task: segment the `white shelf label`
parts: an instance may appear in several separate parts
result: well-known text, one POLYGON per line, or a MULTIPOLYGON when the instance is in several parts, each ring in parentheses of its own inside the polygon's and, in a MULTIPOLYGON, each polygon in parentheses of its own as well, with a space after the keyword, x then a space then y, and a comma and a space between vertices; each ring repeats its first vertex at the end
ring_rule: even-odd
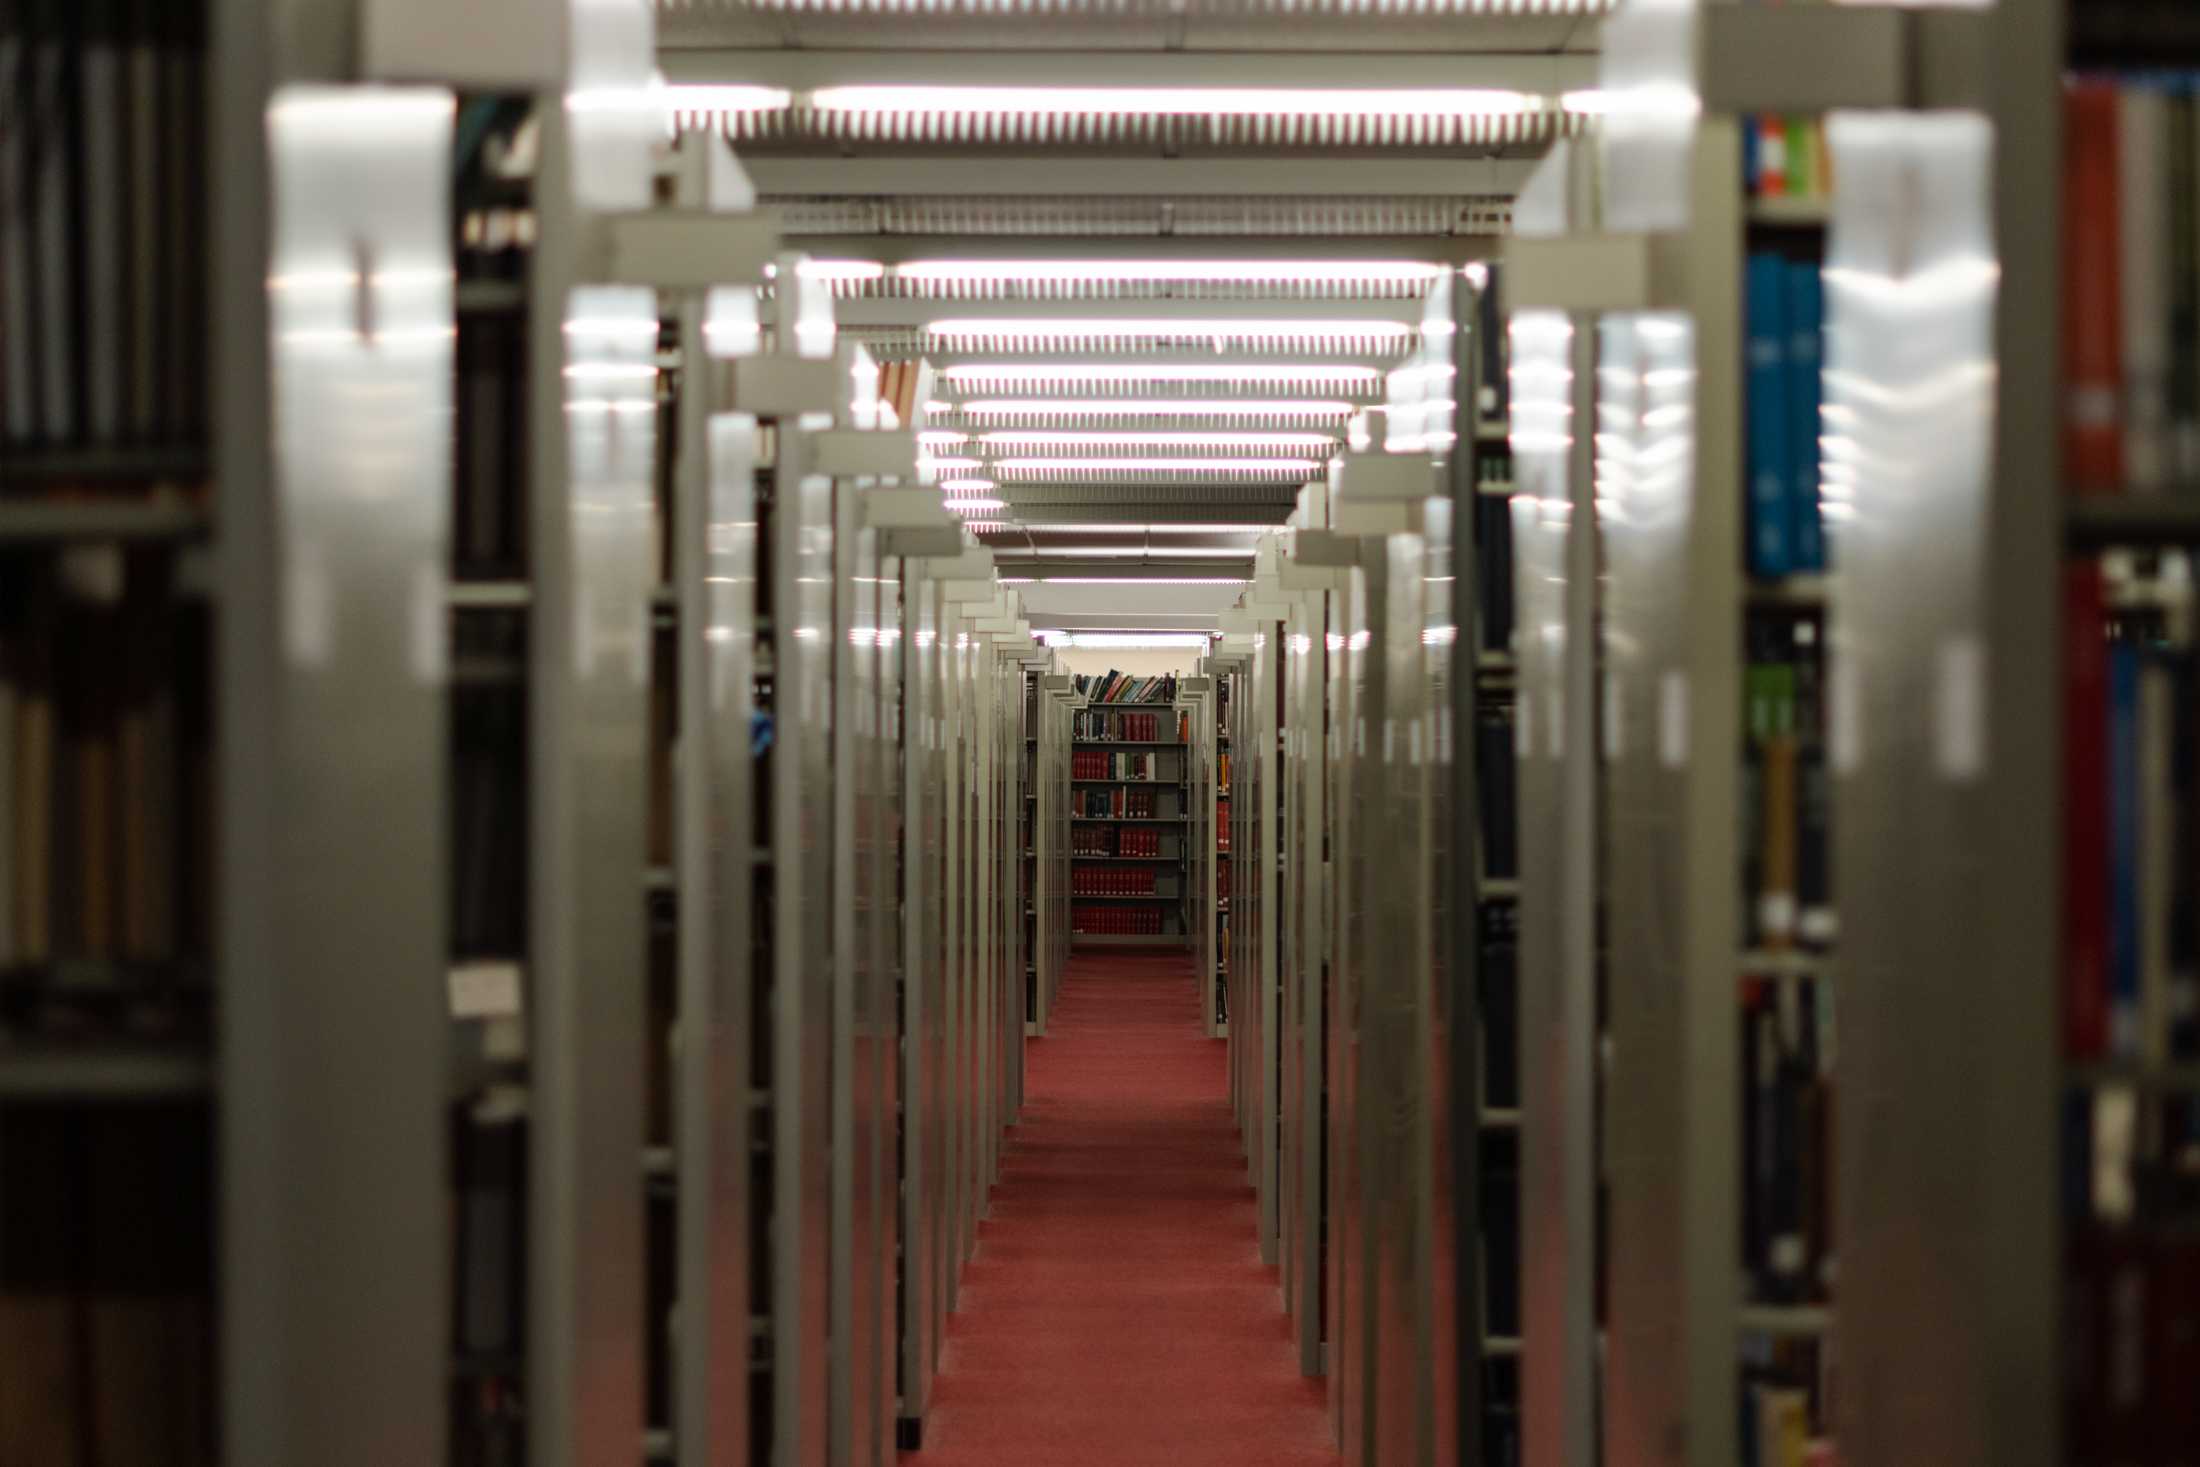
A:
POLYGON ((1971 783, 1983 774, 1986 760, 1984 667, 1983 650, 1974 637, 1964 636, 1949 639, 1939 650, 1936 689, 1935 753, 1937 766, 1944 777, 1955 783, 1971 783))
POLYGON ((463 1019, 487 1019, 518 1016, 522 1011, 522 968, 517 962, 479 961, 455 965, 448 972, 448 997, 452 1017, 463 1019))
POLYGON ((1678 670, 1667 670, 1659 680, 1659 761, 1668 770, 1681 770, 1687 765, 1689 742, 1689 696, 1686 674, 1678 670))
POLYGON ((1853 773, 1862 766, 1863 752, 1861 681, 1855 657, 1845 652, 1838 643, 1829 650, 1829 678, 1827 715, 1829 728, 1829 756, 1834 773, 1842 775, 1853 773))
POLYGON ((1609 762, 1617 763, 1625 752, 1623 683, 1616 669, 1605 670, 1601 714, 1604 758, 1609 762))

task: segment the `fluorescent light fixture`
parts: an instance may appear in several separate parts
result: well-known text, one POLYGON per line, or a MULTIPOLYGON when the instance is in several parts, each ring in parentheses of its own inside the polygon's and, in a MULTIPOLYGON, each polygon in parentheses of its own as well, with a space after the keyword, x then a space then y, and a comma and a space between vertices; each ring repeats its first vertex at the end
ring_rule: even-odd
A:
POLYGON ((950 498, 943 500, 944 507, 952 512, 965 513, 998 511, 1006 507, 1005 501, 997 498, 971 497, 973 498, 950 498))
POLYGON ((1191 281, 1290 283, 1421 283, 1442 276, 1446 267, 1435 263, 1406 261, 1048 260, 939 260, 909 261, 879 268, 895 278, 914 281, 961 282, 1071 281, 1146 282, 1191 281))
POLYGON ((1242 586, 1250 583, 1248 578, 1217 577, 1165 578, 1141 577, 1061 577, 1050 576, 1040 578, 1041 584, 1071 586, 1180 586, 1209 587, 1242 586))
POLYGON ((1327 461, 1302 457, 1241 458, 1156 457, 1152 458, 1087 458, 1017 457, 997 459, 993 465, 996 472, 1022 473, 1045 472, 1276 472, 1311 473, 1321 470, 1327 461))
POLYGON ((973 414, 1006 414, 1037 416, 1323 416, 1348 417, 1355 407, 1351 402, 1333 399, 1105 399, 979 398, 956 405, 941 405, 933 410, 973 414))
POLYGON ((950 495, 963 494, 974 494, 992 490, 997 487, 992 479, 971 477, 973 478, 955 478, 940 480, 939 487, 942 491, 950 495))
MULTIPOLYGON (((864 113, 952 112, 969 114, 1159 116, 1369 116, 1442 118, 1516 115, 1545 108, 1545 100, 1520 92, 1491 89, 1398 90, 1354 89, 889 86, 868 85, 819 88, 808 95, 809 105, 821 111, 864 113)), ((672 88, 675 109, 688 106, 683 88, 672 88)))
POLYGON ((1333 449, 1341 435, 1306 432, 1109 431, 1065 431, 1014 429, 984 432, 978 440, 985 445, 1005 444, 1089 447, 1145 445, 1177 447, 1197 447, 1333 449))
POLYGON ((979 459, 967 457, 920 457, 919 468, 942 471, 963 470, 976 470, 984 467, 979 459))
POLYGON ((927 446, 955 446, 970 442, 971 434, 949 430, 926 430, 918 433, 917 437, 920 444, 927 446))
POLYGON ((1256 534, 1278 528, 1277 524, 1185 524, 1084 523, 1080 524, 1030 524, 1023 527, 1035 533, 1183 535, 1230 534, 1256 534))
POLYGON ((1211 637, 1202 633, 1070 633, 1066 637, 1057 632, 1049 634, 1049 645, 1064 646, 1079 649, 1148 649, 1155 650, 1188 649, 1203 650, 1211 645, 1211 637))
POLYGON ((991 337, 1050 339, 1147 337, 1201 340, 1290 338, 1328 341, 1362 339, 1402 340, 1418 332, 1418 326, 1383 318, 1319 319, 1082 318, 946 317, 925 324, 926 333, 942 338, 991 337))
POLYGON ((681 84, 664 87, 662 94, 664 104, 675 112, 747 113, 783 110, 792 104, 793 94, 787 90, 755 85, 733 84, 681 84))
POLYGON ((997 550, 996 554, 1052 560, 1154 557, 1160 559, 1221 559, 1248 560, 1255 554, 1252 548, 1187 547, 1156 549, 1141 545, 1074 545, 1070 546, 1047 546, 1034 549, 1019 547, 997 550))
POLYGON ((1043 364, 986 364, 953 364, 943 368, 940 375, 952 381, 1030 381, 1085 382, 1190 381, 1261 382, 1310 381, 1373 384, 1382 380, 1382 369, 1370 366, 1331 364, 1249 364, 1243 365, 1195 363, 1043 364))
POLYGON ((1007 586, 1018 586, 1032 584, 1034 578, 1026 577, 998 577, 997 584, 1007 586))
MULTIPOLYGON (((888 271, 887 265, 877 261, 803 258, 799 263, 797 273, 801 278, 831 283, 875 280, 883 277, 888 271)), ((766 262, 762 271, 766 279, 776 279, 779 270, 776 262, 766 262)))

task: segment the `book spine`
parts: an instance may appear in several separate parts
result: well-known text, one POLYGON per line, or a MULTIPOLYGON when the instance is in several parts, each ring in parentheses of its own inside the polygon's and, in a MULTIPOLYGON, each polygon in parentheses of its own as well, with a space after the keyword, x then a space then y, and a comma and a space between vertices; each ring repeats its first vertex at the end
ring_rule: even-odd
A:
POLYGON ((2119 185, 2119 123, 2117 90, 2111 85, 2078 82, 2065 93, 2064 277, 2062 282, 2066 473, 2077 493, 2115 493, 2124 484, 2122 296, 2119 185))
POLYGON ((1817 263, 1793 263, 1788 268, 1790 345, 1788 398, 1794 421, 1789 440, 1792 457, 1789 486, 1793 498, 1794 568, 1805 573, 1823 571, 1827 565, 1821 503, 1820 415, 1823 397, 1822 377, 1824 296, 1822 277, 1817 263))
POLYGON ((2063 856, 2065 927, 2064 933, 2063 1022, 2066 1053, 2075 1060, 2098 1059, 2107 1049, 2108 846, 2107 747, 2108 658, 2101 572, 2097 561, 2077 561, 2065 571, 2064 851, 2063 856))
POLYGON ((2108 947, 2110 1051, 2120 1059, 2135 1054, 2138 1022, 2139 948, 2139 654, 2133 647, 2113 645, 2108 652, 2109 718, 2109 918, 2108 947))
POLYGON ((1787 403, 1788 372, 1786 366, 1788 332, 1785 322, 1786 264, 1778 255, 1753 254, 1747 264, 1746 335, 1748 365, 1746 411, 1749 494, 1748 569, 1755 575, 1768 578, 1785 577, 1794 567, 1791 494, 1788 485, 1791 456, 1788 445, 1793 412, 1787 403))

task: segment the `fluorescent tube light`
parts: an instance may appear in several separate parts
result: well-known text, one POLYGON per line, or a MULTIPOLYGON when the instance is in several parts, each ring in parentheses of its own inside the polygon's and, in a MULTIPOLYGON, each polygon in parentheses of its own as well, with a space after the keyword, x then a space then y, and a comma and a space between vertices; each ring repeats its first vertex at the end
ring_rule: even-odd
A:
MULTIPOLYGON (((1440 117, 1505 116, 1543 109, 1545 100, 1521 92, 1490 89, 1406 90, 1348 89, 890 86, 823 87, 807 95, 810 106, 822 111, 869 113, 949 112, 971 114, 1158 116, 1323 116, 1440 117)), ((676 87, 672 104, 677 108, 688 105, 676 87)))
POLYGON ((1104 399, 980 398, 953 405, 941 405, 933 410, 974 414, 1010 414, 1036 416, 1349 416, 1355 406, 1347 401, 1330 399, 1282 399, 1260 400, 1208 399, 1104 399))
POLYGON ((998 472, 1021 473, 1048 472, 1297 472, 1312 473, 1323 469, 1327 460, 1299 457, 1253 458, 1199 458, 1193 457, 1103 458, 1012 457, 996 460, 992 467, 998 472))
POLYGON ((939 338, 999 337, 1037 339, 1151 337, 1205 340, 1283 338, 1338 340, 1370 338, 1401 340, 1415 334, 1419 327, 1386 318, 1318 319, 1076 318, 967 317, 938 319, 925 324, 924 331, 939 338))
POLYGON ((984 445, 1005 444, 1090 447, 1147 445, 1178 447, 1200 447, 1333 449, 1341 435, 1304 432, 1120 431, 1068 431, 1013 429, 983 432, 978 439, 984 445))
POLYGON ((1072 633, 1063 638, 1060 633, 1052 633, 1049 645, 1086 649, 1145 649, 1158 650, 1181 649, 1204 649, 1211 645, 1211 637, 1203 633, 1072 633))
POLYGON ((1381 381, 1383 370, 1372 366, 1329 364, 1257 364, 1241 365, 1196 363, 1110 364, 987 364, 951 364, 940 370, 945 379, 957 381, 983 381, 992 380, 1086 382, 1191 381, 1259 382, 1264 381, 1318 381, 1372 384, 1381 381))
POLYGON ((1255 555, 1252 548, 1177 547, 1158 549, 1142 545, 1075 545, 1071 546, 1045 546, 1034 549, 1020 546, 997 549, 996 555, 1053 560, 1099 559, 1103 558, 1214 559, 1249 560, 1255 555))
POLYGON ((1442 275, 1446 267, 1426 261, 1359 261, 1095 260, 940 260, 908 261, 878 268, 896 278, 917 281, 1054 281, 1085 282, 1246 281, 1272 283, 1340 283, 1427 282, 1442 275))
POLYGON ((954 513, 972 513, 997 511, 1006 507, 1005 501, 995 498, 975 497, 971 498, 950 498, 943 500, 944 507, 954 513))
POLYGON ((1143 577, 1061 577, 1049 576, 1040 578, 1040 583, 1048 585, 1111 586, 1184 586, 1207 587, 1242 586, 1250 583, 1248 578, 1218 577, 1165 578, 1143 577))
POLYGON ((1075 524, 1030 524, 1023 527, 1036 533, 1181 535, 1232 534, 1257 534, 1280 527, 1274 524, 1206 524, 1079 523, 1075 524))
POLYGON ((938 487, 946 494, 973 494, 991 490, 997 487, 992 479, 971 477, 973 478, 954 478, 941 480, 938 487))

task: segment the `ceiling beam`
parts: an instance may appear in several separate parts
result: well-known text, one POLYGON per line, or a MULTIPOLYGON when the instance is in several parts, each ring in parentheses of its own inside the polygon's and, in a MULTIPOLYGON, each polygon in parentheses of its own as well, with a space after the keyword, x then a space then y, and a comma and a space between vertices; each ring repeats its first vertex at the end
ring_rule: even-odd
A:
POLYGON ((670 84, 754 84, 796 92, 843 86, 959 86, 1397 90, 1498 90, 1552 97, 1597 86, 1598 60, 1593 56, 1547 52, 1479 52, 1426 47, 1394 52, 1363 50, 1311 52, 974 49, 952 50, 791 49, 706 46, 663 50, 660 63, 670 84))
POLYGON ((744 152, 741 161, 760 194, 786 196, 1177 196, 1372 197, 1376 196, 1515 197, 1537 165, 1536 158, 1367 157, 1228 158, 1098 157, 1043 153, 970 156, 843 157, 832 155, 792 156, 744 152))

